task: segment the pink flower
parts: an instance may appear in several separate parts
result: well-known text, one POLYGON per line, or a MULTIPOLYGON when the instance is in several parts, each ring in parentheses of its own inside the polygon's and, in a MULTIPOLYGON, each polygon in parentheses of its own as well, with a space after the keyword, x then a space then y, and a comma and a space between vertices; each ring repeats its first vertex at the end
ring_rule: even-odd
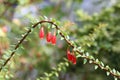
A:
POLYGON ((41 27, 40 32, 39 30, 39 35, 40 39, 43 39, 44 37, 44 27, 41 27))

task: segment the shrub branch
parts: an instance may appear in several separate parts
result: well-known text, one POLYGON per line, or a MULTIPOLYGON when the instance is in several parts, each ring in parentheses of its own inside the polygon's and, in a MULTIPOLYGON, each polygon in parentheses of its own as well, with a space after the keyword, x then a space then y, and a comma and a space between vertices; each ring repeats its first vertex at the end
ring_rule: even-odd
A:
POLYGON ((110 67, 106 66, 104 66, 103 62, 102 65, 100 60, 99 62, 99 60, 94 58, 93 56, 91 57, 83 52, 81 51, 79 51, 81 50, 77 48, 76 45, 74 45, 72 41, 65 36, 67 35, 64 35, 58 26, 58 25, 51 21, 47 20, 43 20, 39 22, 38 22, 32 26, 22 38, 20 41, 19 39, 19 41, 16 45, 14 49, 9 58, 5 61, 3 65, 1 66, 0 71, 1 72, 4 66, 6 66, 9 61, 10 61, 13 56, 13 54, 14 56, 17 49, 18 49, 20 45, 26 38, 32 30, 33 29, 36 27, 37 27, 38 24, 46 23, 50 23, 50 24, 54 25, 57 30, 61 32, 58 33, 60 34, 63 39, 64 37, 64 39, 68 44, 70 46, 74 49, 75 48, 74 52, 78 53, 80 56, 81 57, 87 60, 87 61, 91 61, 89 63, 96 65, 94 66, 98 66, 98 67, 106 72, 110 72, 108 73, 112 75, 112 76, 120 79, 120 73, 114 69, 113 71, 110 67))

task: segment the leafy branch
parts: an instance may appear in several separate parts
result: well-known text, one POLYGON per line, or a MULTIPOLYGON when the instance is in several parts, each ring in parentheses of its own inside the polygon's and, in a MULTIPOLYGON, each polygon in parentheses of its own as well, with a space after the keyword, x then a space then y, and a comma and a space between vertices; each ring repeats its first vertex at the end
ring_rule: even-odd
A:
POLYGON ((9 58, 5 61, 3 65, 1 66, 0 71, 1 72, 4 66, 6 66, 9 61, 10 61, 13 56, 13 54, 14 56, 17 49, 18 49, 20 45, 26 38, 29 34, 31 31, 32 33, 32 30, 36 27, 37 27, 38 24, 46 23, 50 23, 50 24, 55 26, 56 29, 61 36, 68 44, 70 46, 73 48, 74 52, 78 53, 78 56, 76 57, 80 57, 84 58, 84 62, 85 64, 88 60, 89 62, 90 63, 95 65, 95 69, 99 68, 98 67, 103 70, 108 74, 106 75, 110 75, 111 74, 115 79, 119 78, 120 80, 120 72, 115 70, 116 69, 112 69, 108 66, 106 66, 102 63, 104 62, 99 61, 99 60, 94 58, 93 56, 89 55, 89 53, 88 52, 84 52, 84 51, 81 47, 77 47, 75 43, 76 42, 74 42, 70 40, 68 35, 67 35, 63 32, 61 30, 58 26, 59 25, 55 24, 55 22, 47 20, 43 20, 39 22, 38 22, 31 27, 27 32, 27 33, 23 35, 22 39, 20 40, 19 41, 16 45, 14 49, 9 58))
POLYGON ((66 69, 67 66, 68 68, 69 64, 67 59, 64 59, 64 62, 60 62, 59 65, 58 63, 56 69, 54 66, 51 71, 52 72, 46 73, 48 72, 45 72, 43 77, 38 78, 37 80, 48 80, 53 76, 54 76, 58 77, 60 72, 66 69))

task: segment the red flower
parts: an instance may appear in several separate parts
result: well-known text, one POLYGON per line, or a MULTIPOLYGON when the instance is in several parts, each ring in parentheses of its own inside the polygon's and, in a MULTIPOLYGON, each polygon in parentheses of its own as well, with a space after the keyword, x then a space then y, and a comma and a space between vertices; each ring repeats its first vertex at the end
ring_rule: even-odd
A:
POLYGON ((72 54, 68 48, 67 52, 67 56, 68 60, 74 64, 76 64, 76 60, 77 61, 75 56, 73 52, 72 54))
POLYGON ((69 49, 68 51, 67 49, 67 57, 70 62, 72 60, 72 56, 69 49))
POLYGON ((56 35, 54 35, 56 34, 52 35, 51 40, 51 42, 54 46, 56 43, 56 35))
POLYGON ((47 43, 48 42, 50 42, 52 37, 51 32, 48 32, 46 36, 47 43))
POLYGON ((42 26, 39 32, 39 36, 41 40, 42 39, 44 38, 44 28, 42 26))
POLYGON ((72 54, 72 63, 75 64, 76 64, 76 56, 72 54))

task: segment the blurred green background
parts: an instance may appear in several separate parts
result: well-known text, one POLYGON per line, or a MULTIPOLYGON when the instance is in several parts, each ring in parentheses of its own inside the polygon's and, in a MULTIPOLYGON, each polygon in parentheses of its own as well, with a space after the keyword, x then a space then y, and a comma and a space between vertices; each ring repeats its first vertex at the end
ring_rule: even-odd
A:
MULTIPOLYGON (((97 58, 102 61, 106 64, 110 65, 111 68, 115 68, 116 70, 120 71, 120 16, 120 1, 118 0, 0 0, 0 59, 4 55, 6 50, 12 50, 14 46, 21 37, 21 34, 25 33, 26 29, 30 28, 33 24, 40 20, 40 16, 46 16, 49 18, 54 18, 58 21, 60 21, 61 29, 67 33, 70 37, 71 39, 75 41, 78 46, 82 46, 84 50, 88 52, 96 58, 97 58), (99 28, 100 23, 101 24, 106 24, 106 27, 99 28), (91 37, 90 34, 94 34, 91 37)), ((30 34, 17 51, 15 56, 12 59, 10 64, 8 64, 9 70, 6 74, 9 74, 6 77, 4 72, 0 77, 4 76, 4 77, 0 79, 1 80, 35 80, 38 78, 43 76, 45 71, 46 72, 50 72, 53 67, 54 67, 62 61, 63 61, 63 58, 66 58, 66 50, 68 46, 65 42, 65 41, 60 40, 59 35, 57 37, 57 44, 54 46, 50 44, 47 43, 45 39, 41 40, 39 38, 39 28, 35 28, 35 30, 30 34), (9 79, 8 76, 12 76, 9 79)), ((113 80, 112 76, 107 77, 105 71, 99 69, 95 70, 93 65, 89 64, 88 63, 84 65, 83 63, 83 59, 79 58, 77 59, 77 63, 78 64, 74 65, 70 63, 70 66, 60 72, 58 77, 53 76, 50 80, 113 80)))

